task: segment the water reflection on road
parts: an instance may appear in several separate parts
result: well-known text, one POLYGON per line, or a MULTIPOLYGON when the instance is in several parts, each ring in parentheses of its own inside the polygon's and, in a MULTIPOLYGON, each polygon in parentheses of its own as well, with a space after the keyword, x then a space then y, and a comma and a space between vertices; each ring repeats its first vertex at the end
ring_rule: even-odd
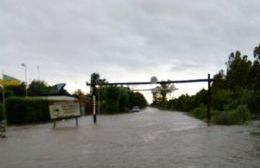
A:
POLYGON ((53 129, 51 123, 45 124, 16 127, 9 127, 6 139, 0 139, 0 168, 11 168, 15 167, 24 168, 46 167, 50 168, 93 167, 101 168, 106 167, 120 168, 125 167, 147 167, 151 168, 166 167, 190 168, 213 167, 252 167, 259 168, 260 162, 260 138, 249 134, 250 127, 244 126, 215 126, 209 127, 204 123, 178 112, 161 112, 155 109, 148 108, 140 113, 136 113, 107 116, 100 116, 98 119, 98 125, 93 125, 91 117, 84 117, 79 120, 79 127, 76 129, 74 120, 70 120, 63 122, 59 122, 57 128, 53 129))

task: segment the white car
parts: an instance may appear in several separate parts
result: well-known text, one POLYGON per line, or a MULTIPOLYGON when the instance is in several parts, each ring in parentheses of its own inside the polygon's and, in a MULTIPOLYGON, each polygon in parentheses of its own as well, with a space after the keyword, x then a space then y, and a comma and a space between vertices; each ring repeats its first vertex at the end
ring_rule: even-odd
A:
POLYGON ((140 112, 140 107, 138 106, 134 106, 131 111, 134 112, 140 112))

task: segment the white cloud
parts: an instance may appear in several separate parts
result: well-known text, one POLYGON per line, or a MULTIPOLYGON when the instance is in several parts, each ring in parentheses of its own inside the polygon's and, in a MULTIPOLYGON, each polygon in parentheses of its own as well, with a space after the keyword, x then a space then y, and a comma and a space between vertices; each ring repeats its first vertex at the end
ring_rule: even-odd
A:
POLYGON ((252 55, 252 50, 260 41, 260 13, 258 9, 260 1, 256 0, 199 0, 195 1, 189 0, 180 1, 174 0, 134 0, 130 1, 126 0, 95 1, 89 0, 47 0, 43 1, 35 0, 0 0, 0 66, 5 72, 22 79, 24 75, 21 63, 28 64, 28 76, 32 79, 37 77, 36 66, 40 66, 42 80, 43 79, 50 83, 67 81, 71 90, 78 86, 82 87, 89 77, 91 73, 97 71, 104 77, 111 81, 124 81, 149 80, 150 76, 157 75, 160 79, 185 78, 205 77, 208 72, 212 74, 225 67, 225 62, 230 52, 239 49, 245 54, 252 55), (76 81, 82 84, 75 84, 76 81))

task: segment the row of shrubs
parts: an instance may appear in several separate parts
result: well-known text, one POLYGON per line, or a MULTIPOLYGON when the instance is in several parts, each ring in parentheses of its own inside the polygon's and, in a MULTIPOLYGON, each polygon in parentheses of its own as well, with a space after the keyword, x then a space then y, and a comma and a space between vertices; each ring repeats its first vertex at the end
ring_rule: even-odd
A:
POLYGON ((46 122, 50 121, 50 117, 49 113, 48 104, 49 104, 48 100, 37 99, 31 98, 27 98, 11 97, 6 100, 6 110, 7 120, 9 124, 20 124, 37 123, 46 122))
MULTIPOLYGON (((224 111, 220 111, 214 110, 211 112, 212 121, 214 124, 225 125, 230 125, 241 124, 246 123, 251 120, 252 116, 247 105, 240 105, 236 107, 238 108, 232 109, 225 109, 224 111)), ((201 105, 200 107, 196 108, 190 112, 189 111, 189 115, 194 116, 194 117, 202 120, 206 120, 207 116, 207 109, 205 105, 201 105)))
POLYGON ((0 123, 3 119, 3 113, 2 109, 3 109, 1 102, 0 105, 0 123))
MULTIPOLYGON (((215 89, 212 94, 211 109, 212 117, 212 121, 216 124, 225 124, 223 125, 232 124, 239 124, 246 123, 247 119, 260 119, 260 90, 252 90, 242 89, 234 91, 230 90, 220 89, 215 89), (241 115, 241 110, 243 115, 241 115)), ((207 120, 207 107, 206 109, 207 101, 207 91, 203 89, 195 95, 191 96, 187 95, 183 95, 176 99, 173 99, 159 105, 159 107, 163 109, 182 111, 188 112, 191 115, 202 120, 207 120)))

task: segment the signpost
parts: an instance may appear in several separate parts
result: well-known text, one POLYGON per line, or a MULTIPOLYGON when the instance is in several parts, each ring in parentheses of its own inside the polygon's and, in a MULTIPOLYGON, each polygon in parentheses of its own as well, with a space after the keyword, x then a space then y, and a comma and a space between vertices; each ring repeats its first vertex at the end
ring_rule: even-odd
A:
POLYGON ((158 81, 157 77, 155 76, 153 76, 153 78, 152 76, 150 80, 152 84, 156 84, 158 81))
POLYGON ((78 126, 78 118, 80 115, 80 108, 78 103, 64 103, 60 104, 61 103, 57 104, 49 105, 49 110, 51 119, 54 121, 54 129, 56 126, 56 121, 62 119, 75 118, 76 122, 76 126, 78 126))

